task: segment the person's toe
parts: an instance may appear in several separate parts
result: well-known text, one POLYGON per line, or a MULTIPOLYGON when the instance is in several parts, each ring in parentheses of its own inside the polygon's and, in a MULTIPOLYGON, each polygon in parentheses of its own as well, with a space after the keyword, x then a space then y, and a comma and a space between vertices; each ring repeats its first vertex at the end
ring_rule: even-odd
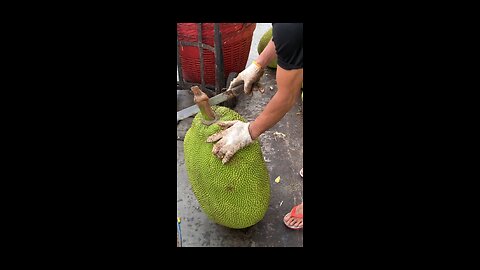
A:
POLYGON ((299 227, 302 222, 301 220, 297 220, 294 225, 295 227, 299 227))
POLYGON ((298 221, 294 218, 292 218, 289 224, 291 226, 297 226, 295 225, 297 222, 298 221))
POLYGON ((296 219, 292 221, 294 222, 290 223, 292 224, 290 225, 295 227, 297 223, 297 220, 296 219))
POLYGON ((285 215, 284 218, 284 222, 288 224, 288 223, 290 219, 290 213, 289 213, 285 215))

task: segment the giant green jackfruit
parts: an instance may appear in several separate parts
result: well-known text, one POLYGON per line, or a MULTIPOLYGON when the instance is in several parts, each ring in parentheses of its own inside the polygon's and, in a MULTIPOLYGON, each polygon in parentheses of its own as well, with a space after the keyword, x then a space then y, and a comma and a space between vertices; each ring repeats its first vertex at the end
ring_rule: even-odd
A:
MULTIPOLYGON (((211 220, 226 227, 237 229, 249 227, 262 220, 268 208, 270 199, 270 187, 268 171, 266 167, 258 140, 240 150, 225 164, 212 153, 213 143, 206 143, 208 137, 222 129, 216 124, 206 125, 202 122, 203 116, 198 112, 184 138, 184 152, 186 169, 192 189, 202 209, 211 220)), ((245 122, 244 118, 234 111, 228 108, 220 106, 211 106, 220 121, 239 120, 245 122)))
MULTIPOLYGON (((264 33, 259 42, 257 48, 258 54, 262 54, 261 53, 265 48, 269 42, 272 38, 272 32, 273 28, 270 28, 269 30, 264 33)), ((277 68, 277 60, 276 58, 270 62, 267 66, 274 69, 277 68)))

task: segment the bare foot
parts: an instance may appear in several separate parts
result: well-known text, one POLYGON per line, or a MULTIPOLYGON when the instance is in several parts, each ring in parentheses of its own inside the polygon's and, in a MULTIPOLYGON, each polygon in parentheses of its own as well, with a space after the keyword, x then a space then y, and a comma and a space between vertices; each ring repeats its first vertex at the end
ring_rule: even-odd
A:
POLYGON ((299 229, 303 228, 303 202, 299 205, 294 207, 291 212, 285 215, 284 218, 284 222, 286 226, 292 229, 299 229))

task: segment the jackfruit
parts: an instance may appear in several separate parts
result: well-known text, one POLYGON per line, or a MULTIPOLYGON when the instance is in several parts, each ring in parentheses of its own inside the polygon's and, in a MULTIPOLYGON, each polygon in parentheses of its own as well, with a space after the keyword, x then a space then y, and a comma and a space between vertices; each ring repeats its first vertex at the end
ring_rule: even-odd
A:
MULTIPOLYGON (((213 143, 206 143, 208 137, 222 129, 216 124, 206 125, 202 123, 203 117, 199 112, 193 120, 191 126, 184 137, 184 154, 187 173, 193 192, 205 214, 215 222, 226 227, 237 229, 247 228, 262 220, 268 208, 270 200, 270 187, 268 170, 264 161, 260 143, 256 140, 251 144, 240 150, 225 164, 212 153, 213 143)), ((245 122, 243 117, 231 109, 221 106, 211 106, 212 109, 219 118, 219 121, 239 120, 245 122)))
MULTIPOLYGON (((263 51, 271 39, 272 37, 272 32, 273 28, 270 28, 269 30, 264 33, 258 44, 257 50, 259 55, 263 51)), ((276 69, 277 67, 277 60, 276 58, 270 62, 267 66, 271 68, 276 69)))

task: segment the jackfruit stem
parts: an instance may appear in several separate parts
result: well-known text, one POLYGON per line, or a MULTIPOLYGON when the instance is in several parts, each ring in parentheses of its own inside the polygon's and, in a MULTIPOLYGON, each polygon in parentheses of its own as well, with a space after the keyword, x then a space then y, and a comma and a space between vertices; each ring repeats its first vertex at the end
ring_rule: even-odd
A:
POLYGON ((203 117, 207 120, 213 120, 215 119, 215 115, 211 108, 210 104, 209 103, 209 99, 207 95, 203 92, 201 90, 198 86, 194 86, 190 88, 194 94, 194 101, 197 105, 198 106, 203 117))

